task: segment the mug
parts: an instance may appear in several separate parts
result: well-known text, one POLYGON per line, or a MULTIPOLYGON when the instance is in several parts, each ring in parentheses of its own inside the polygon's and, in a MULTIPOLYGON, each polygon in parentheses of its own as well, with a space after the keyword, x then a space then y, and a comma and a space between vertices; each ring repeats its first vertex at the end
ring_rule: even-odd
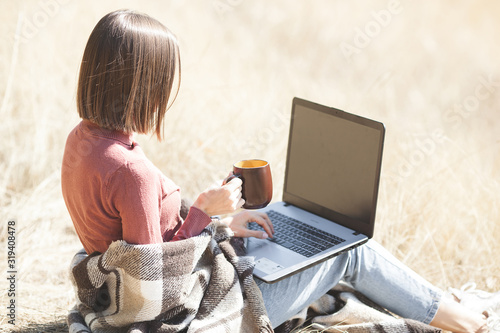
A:
POLYGON ((228 178, 227 182, 236 177, 240 178, 243 182, 242 187, 242 198, 246 201, 242 208, 249 209, 257 209, 265 207, 271 202, 273 189, 272 186, 272 178, 269 163, 263 160, 253 159, 251 160, 243 160, 238 162, 233 165, 233 176, 228 178))

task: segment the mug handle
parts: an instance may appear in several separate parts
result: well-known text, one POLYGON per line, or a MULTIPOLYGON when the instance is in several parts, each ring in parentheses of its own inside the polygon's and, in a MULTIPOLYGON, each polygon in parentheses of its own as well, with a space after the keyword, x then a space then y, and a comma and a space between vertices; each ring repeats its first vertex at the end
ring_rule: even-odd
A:
POLYGON ((221 185, 226 185, 228 183, 233 179, 235 178, 239 178, 242 176, 239 174, 234 174, 233 172, 233 174, 229 176, 225 179, 223 180, 223 184, 221 185))

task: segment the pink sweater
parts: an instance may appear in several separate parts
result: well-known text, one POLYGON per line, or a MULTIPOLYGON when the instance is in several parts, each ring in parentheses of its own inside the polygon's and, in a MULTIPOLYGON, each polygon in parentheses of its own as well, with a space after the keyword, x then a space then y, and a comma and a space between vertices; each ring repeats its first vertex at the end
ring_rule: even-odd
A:
POLYGON ((185 221, 180 217, 181 198, 180 189, 147 159, 143 151, 133 139, 132 135, 116 131, 106 130, 84 119, 69 135, 66 144, 62 166, 62 193, 77 233, 87 253, 104 252, 113 240, 123 240, 133 244, 145 244, 184 239, 200 233, 212 221, 204 212, 194 207, 190 209, 185 221))

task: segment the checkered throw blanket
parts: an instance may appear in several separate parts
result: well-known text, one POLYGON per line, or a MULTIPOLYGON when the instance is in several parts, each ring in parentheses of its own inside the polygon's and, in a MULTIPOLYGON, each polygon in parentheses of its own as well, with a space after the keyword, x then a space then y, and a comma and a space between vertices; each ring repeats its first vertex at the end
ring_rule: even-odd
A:
POLYGON ((77 303, 68 316, 69 333, 90 332, 218 332, 272 332, 273 330, 262 301, 262 296, 252 277, 253 261, 251 257, 239 256, 241 250, 235 244, 239 239, 231 238, 232 233, 228 227, 217 222, 213 222, 198 236, 180 241, 146 245, 132 245, 122 241, 113 242, 105 253, 101 254, 96 253, 88 256, 83 252, 78 253, 73 260, 71 267, 71 278, 77 295, 77 303))
POLYGON ((341 282, 322 297, 311 304, 275 330, 276 333, 287 333, 293 331, 297 332, 301 330, 297 327, 308 327, 304 331, 316 332, 345 333, 436 333, 443 332, 439 329, 410 319, 397 318, 381 307, 347 285, 341 282))

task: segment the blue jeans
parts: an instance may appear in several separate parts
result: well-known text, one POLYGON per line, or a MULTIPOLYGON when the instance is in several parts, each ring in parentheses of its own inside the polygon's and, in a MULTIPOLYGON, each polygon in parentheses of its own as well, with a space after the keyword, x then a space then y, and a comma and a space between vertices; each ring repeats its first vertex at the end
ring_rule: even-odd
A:
POLYGON ((441 290, 435 287, 399 261, 380 245, 371 239, 365 244, 322 263, 273 284, 268 284, 257 279, 256 282, 262 293, 265 305, 273 327, 276 327, 322 296, 333 287, 338 284, 340 280, 344 281, 379 305, 402 317, 417 320, 427 324, 431 322, 437 311, 442 294, 441 290))

